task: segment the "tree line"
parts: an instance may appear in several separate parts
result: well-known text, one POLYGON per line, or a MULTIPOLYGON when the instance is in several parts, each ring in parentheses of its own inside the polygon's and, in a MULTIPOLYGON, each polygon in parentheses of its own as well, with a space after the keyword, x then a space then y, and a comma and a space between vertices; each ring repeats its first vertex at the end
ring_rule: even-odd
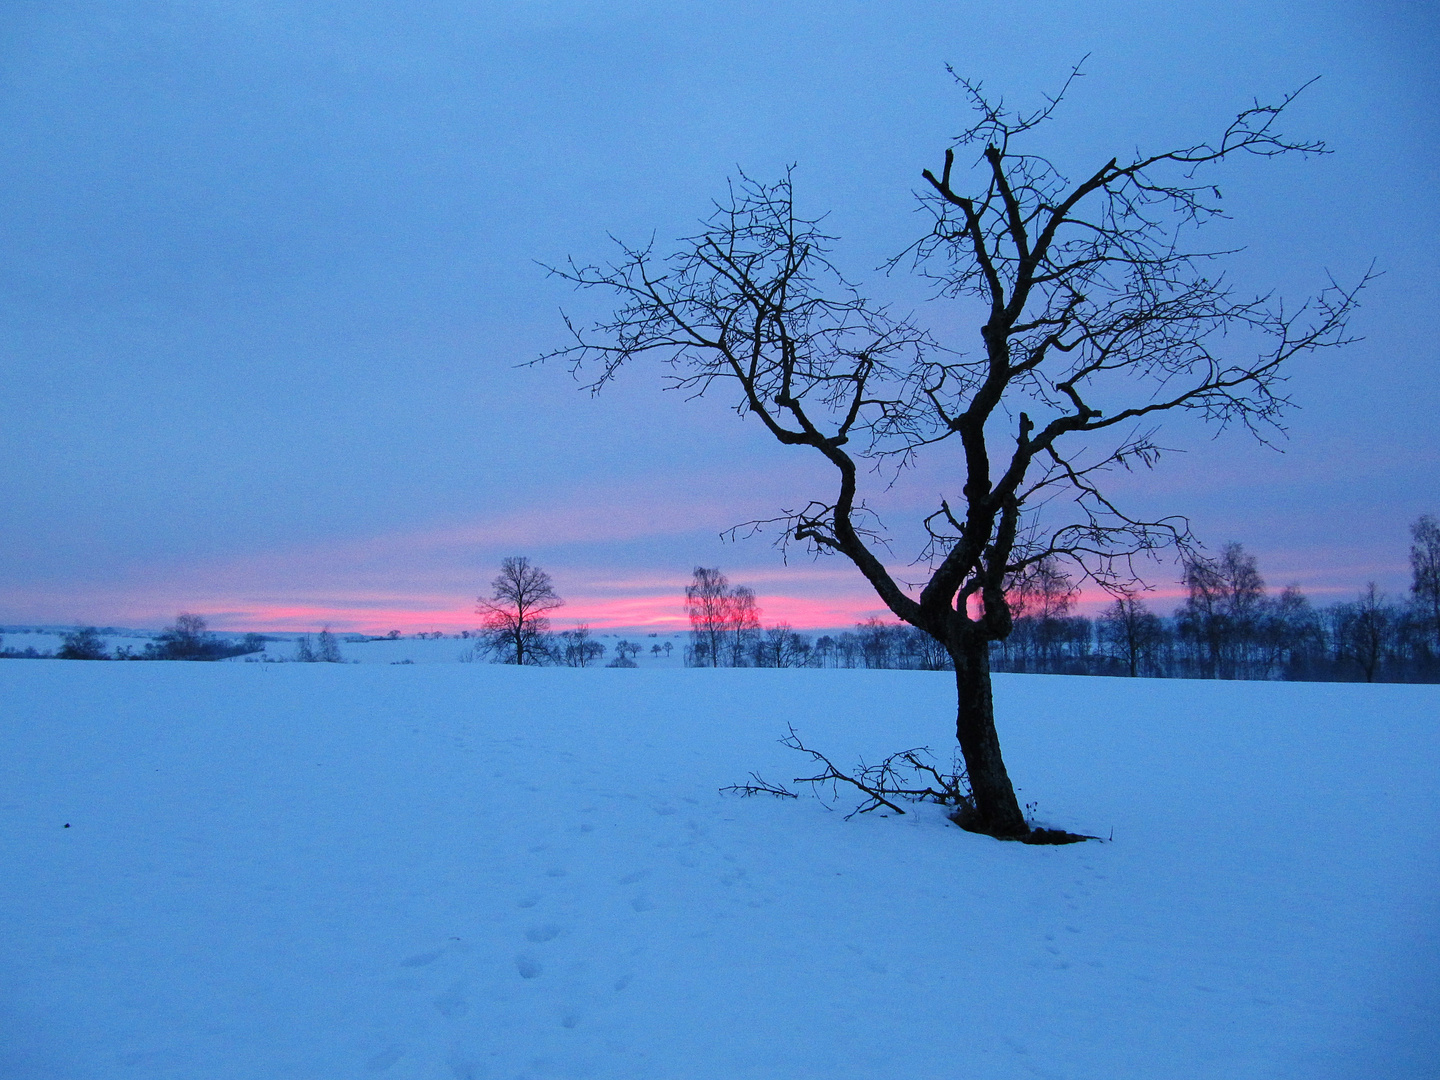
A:
POLYGON ((264 651, 266 640, 262 635, 251 633, 236 641, 223 639, 210 632, 203 616, 182 612, 173 624, 138 651, 129 646, 119 646, 112 652, 107 650, 101 631, 95 627, 81 627, 63 636, 60 648, 52 653, 40 651, 31 646, 24 649, 0 648, 0 658, 25 659, 215 661, 264 651))
MULTIPOLYGON (((1440 682, 1440 522, 1426 514, 1412 525, 1411 587, 1405 599, 1389 599, 1371 582, 1354 598, 1317 608, 1294 584, 1274 593, 1267 588, 1255 559, 1238 543, 1227 544, 1214 558, 1191 552, 1181 561, 1185 599, 1169 617, 1156 613, 1136 592, 1122 592, 1094 619, 1073 611, 1080 590, 1056 559, 1042 560, 1010 584, 1005 596, 1012 613, 1011 634, 990 644, 990 665, 994 671, 1117 676, 1270 680, 1440 682)), ((839 634, 805 635, 783 622, 763 628, 752 590, 732 586, 718 569, 696 568, 685 598, 692 629, 685 662, 693 666, 805 667, 953 670, 952 659, 933 637, 914 627, 873 618, 839 634)))
MULTIPOLYGON (((487 657, 493 662, 526 666, 554 665, 576 667, 599 666, 604 660, 607 646, 594 639, 586 623, 561 632, 552 631, 549 614, 564 604, 548 573, 522 556, 503 558, 499 574, 493 579, 491 596, 478 598, 476 612, 482 616, 482 627, 472 636, 476 644, 460 658, 468 662, 487 657)), ((613 655, 606 667, 637 668, 636 658, 643 649, 643 645, 623 639, 613 645, 613 655)), ((652 656, 669 656, 673 646, 668 642, 651 646, 652 656)))

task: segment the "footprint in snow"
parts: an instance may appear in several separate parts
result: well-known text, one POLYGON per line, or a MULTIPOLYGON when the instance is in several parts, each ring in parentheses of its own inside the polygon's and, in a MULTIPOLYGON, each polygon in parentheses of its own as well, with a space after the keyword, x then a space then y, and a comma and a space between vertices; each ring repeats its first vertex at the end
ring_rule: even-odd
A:
POLYGON ((636 897, 631 900, 630 905, 636 913, 654 910, 656 905, 646 897, 642 895, 636 897))
POLYGON ((524 979, 533 979, 539 977, 543 970, 542 966, 535 960, 528 956, 522 955, 517 957, 515 962, 518 973, 524 979))
POLYGON ((371 1057, 365 1065, 368 1072, 383 1072, 391 1068, 403 1055, 403 1051, 397 1048, 392 1047, 371 1057))
POLYGON ((457 1017, 465 1015, 468 1010, 468 1002, 464 995, 467 984, 463 979, 454 983, 446 993, 435 999, 433 1003, 438 1011, 445 1017, 457 1017))
POLYGON ((562 928, 555 924, 545 924, 527 929, 525 936, 527 940, 533 943, 542 943, 550 941, 560 934, 562 928))
POLYGON ((443 956, 447 950, 442 948, 408 957, 401 961, 401 966, 410 967, 416 967, 428 965, 443 956))
POLYGON ((644 869, 635 871, 617 879, 617 883, 623 885, 630 885, 636 883, 648 875, 649 871, 644 869))

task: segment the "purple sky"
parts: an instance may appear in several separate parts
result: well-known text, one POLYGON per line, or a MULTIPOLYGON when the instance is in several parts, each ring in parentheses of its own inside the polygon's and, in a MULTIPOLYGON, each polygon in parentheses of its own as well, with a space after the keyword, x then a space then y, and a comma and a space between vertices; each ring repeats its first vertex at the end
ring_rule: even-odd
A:
MULTIPOLYGON (((1353 593, 1371 579, 1395 595, 1407 587, 1408 522, 1440 507, 1437 45, 1440 18, 1424 4, 857 3, 273 3, 20 0, 0 22, 0 445, 0 623, 164 624, 183 608, 229 627, 462 628, 503 555, 526 554, 552 573, 573 617, 601 625, 679 625, 679 594, 695 564, 718 565, 759 592, 768 617, 833 627, 879 609, 844 563, 782 562, 765 540, 723 545, 720 530, 830 488, 822 470, 713 403, 659 393, 656 372, 639 368, 597 400, 582 394, 561 368, 516 367, 563 341, 558 309, 594 313, 536 263, 607 255, 607 235, 665 240, 690 230, 738 167, 765 179, 796 162, 797 201, 845 238, 839 260, 876 295, 914 305, 917 285, 870 271, 923 229, 909 194, 965 122, 946 62, 1018 103, 1035 101, 1087 52, 1086 73, 1048 137, 1047 150, 1072 173, 1137 147, 1168 147, 1211 135, 1254 96, 1272 99, 1318 75, 1285 126, 1336 151, 1320 161, 1246 162, 1226 170, 1224 243, 1246 247, 1232 264, 1239 284, 1299 298, 1323 286, 1325 270, 1352 281, 1375 259, 1381 272, 1353 326, 1364 342, 1296 366, 1290 440, 1281 455, 1238 436, 1175 431, 1187 453, 1128 485, 1134 504, 1188 514, 1206 543, 1244 542, 1274 586, 1298 581, 1320 602, 1353 593)), ((916 475, 889 496, 890 518, 905 532, 946 478, 916 475)), ((919 315, 949 341, 975 334, 952 309, 927 304, 919 315)), ((1173 591, 1174 568, 1161 566, 1154 583, 1173 591)))

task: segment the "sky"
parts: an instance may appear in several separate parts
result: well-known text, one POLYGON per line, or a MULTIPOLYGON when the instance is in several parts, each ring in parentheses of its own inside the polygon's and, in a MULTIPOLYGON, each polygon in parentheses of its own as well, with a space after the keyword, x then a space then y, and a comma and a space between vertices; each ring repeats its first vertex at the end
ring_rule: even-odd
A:
MULTIPOLYGON (((593 398, 560 366, 527 363, 565 341, 561 308, 583 318, 604 310, 544 273, 543 264, 605 258, 613 237, 663 242, 689 233, 736 170, 767 178, 794 164, 797 202, 843 239, 837 259, 875 297, 909 306, 947 342, 973 339, 975 328, 907 280, 874 270, 924 231, 912 194, 967 119, 947 64, 1018 105, 1037 102, 1082 58, 1085 72, 1044 137, 1046 152, 1072 174, 1134 149, 1178 146, 1212 135, 1254 98, 1272 100, 1319 76, 1287 113, 1286 131, 1329 143, 1329 157, 1227 165, 1225 241, 1237 285, 1294 298, 1380 270, 1351 328, 1365 340, 1295 365, 1288 439, 1276 452, 1237 434, 1175 433, 1183 453, 1123 485, 1134 506, 1186 514, 1205 544, 1244 543, 1272 586, 1298 582, 1318 603, 1351 596, 1371 580, 1395 597, 1408 587, 1408 523, 1440 508, 1440 261, 1438 13, 1422 3, 1224 4, 730 1, 214 2, 11 0, 0 24, 0 624, 164 625, 184 609, 227 629, 461 630, 505 555, 524 554, 548 571, 567 603, 556 622, 661 629, 682 626, 681 592, 695 565, 718 566, 759 593, 765 620, 838 627, 881 610, 854 569, 836 560, 785 559, 763 538, 727 543, 723 530, 830 490, 825 472, 715 401, 661 392, 658 368, 641 366, 593 398)), ((931 510, 942 476, 890 494, 887 515, 903 524, 931 510)), ((1153 571, 1157 603, 1176 595, 1174 566, 1153 571)), ((915 553, 897 544, 897 573, 915 553)))

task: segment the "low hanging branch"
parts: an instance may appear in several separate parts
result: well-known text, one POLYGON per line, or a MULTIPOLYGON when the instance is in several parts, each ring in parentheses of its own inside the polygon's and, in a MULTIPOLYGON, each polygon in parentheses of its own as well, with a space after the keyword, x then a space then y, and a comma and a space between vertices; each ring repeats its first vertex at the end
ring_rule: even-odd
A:
MULTIPOLYGON (((805 745, 793 725, 788 725, 788 734, 780 740, 781 744, 806 755, 824 768, 818 775, 794 778, 792 782, 811 784, 813 789, 829 786, 830 800, 821 799, 828 805, 839 798, 839 784, 849 785, 865 796, 865 800, 847 814, 846 819, 884 807, 899 815, 907 812, 896 801, 931 802, 954 807, 960 817, 973 812, 973 800, 962 768, 955 762, 950 773, 943 773, 929 762, 933 755, 928 747, 917 747, 891 754, 877 765, 858 764, 854 775, 842 771, 822 752, 805 745)), ((797 794, 752 772, 752 783, 725 786, 721 791, 746 796, 764 794, 780 797, 797 798, 797 794)))

